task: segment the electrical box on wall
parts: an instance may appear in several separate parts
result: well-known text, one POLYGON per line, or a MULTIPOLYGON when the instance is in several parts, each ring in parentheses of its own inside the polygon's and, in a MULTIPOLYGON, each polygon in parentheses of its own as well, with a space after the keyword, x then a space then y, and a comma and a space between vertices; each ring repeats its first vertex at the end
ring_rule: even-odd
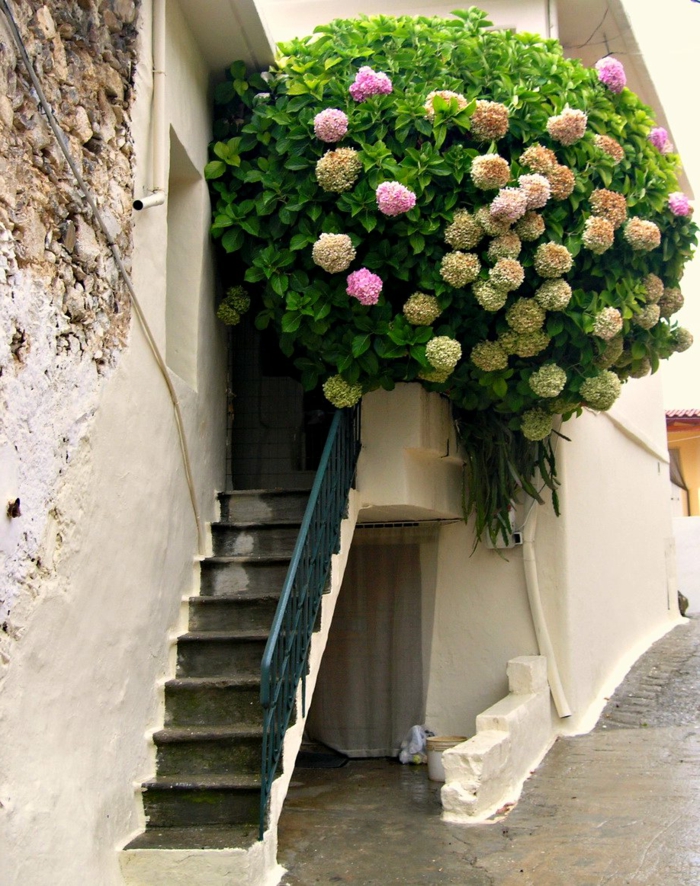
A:
POLYGON ((507 544, 500 532, 494 544, 487 533, 485 537, 485 544, 488 549, 510 549, 523 544, 523 533, 519 531, 513 531, 507 536, 508 541, 507 544))

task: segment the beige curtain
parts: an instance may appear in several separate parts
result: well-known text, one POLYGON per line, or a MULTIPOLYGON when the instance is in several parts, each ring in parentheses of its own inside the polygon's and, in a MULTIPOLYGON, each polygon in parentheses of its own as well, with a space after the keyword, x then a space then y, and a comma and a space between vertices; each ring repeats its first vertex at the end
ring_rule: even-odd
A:
POLYGON ((351 550, 307 724, 307 735, 351 757, 395 756, 410 726, 424 723, 425 709, 421 654, 421 595, 420 548, 418 544, 362 544, 351 550))

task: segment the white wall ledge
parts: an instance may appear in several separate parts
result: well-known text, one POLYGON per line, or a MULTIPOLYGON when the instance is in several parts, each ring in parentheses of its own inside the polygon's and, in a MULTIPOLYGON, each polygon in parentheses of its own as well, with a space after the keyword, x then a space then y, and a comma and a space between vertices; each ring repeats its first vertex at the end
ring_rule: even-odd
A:
POLYGON ((444 752, 442 759, 447 781, 442 789, 443 820, 454 823, 475 823, 490 817, 502 806, 516 801, 526 778, 547 752, 555 738, 547 673, 546 659, 542 656, 523 656, 509 660, 507 668, 510 694, 476 717, 476 736, 444 752))

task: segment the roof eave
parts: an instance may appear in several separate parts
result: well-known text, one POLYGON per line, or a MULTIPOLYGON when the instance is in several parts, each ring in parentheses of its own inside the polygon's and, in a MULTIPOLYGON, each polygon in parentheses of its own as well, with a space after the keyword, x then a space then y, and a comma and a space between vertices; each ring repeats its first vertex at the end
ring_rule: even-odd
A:
POLYGON ((274 60, 275 44, 263 15, 254 0, 179 0, 182 11, 211 71, 219 73, 235 60, 243 60, 249 68, 260 70, 268 68, 274 60))

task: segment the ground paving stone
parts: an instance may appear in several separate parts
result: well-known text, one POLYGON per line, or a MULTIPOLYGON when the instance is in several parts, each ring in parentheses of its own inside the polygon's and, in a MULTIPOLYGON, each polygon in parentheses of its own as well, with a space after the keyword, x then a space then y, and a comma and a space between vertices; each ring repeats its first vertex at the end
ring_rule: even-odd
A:
POLYGON ((588 735, 559 739, 525 786, 520 800, 511 813, 497 821, 471 826, 447 825, 440 820, 439 787, 429 782, 423 767, 407 767, 381 761, 355 761, 338 770, 297 770, 280 826, 280 861, 288 870, 283 886, 341 883, 371 886, 399 883, 405 886, 640 886, 695 886, 700 883, 700 632, 700 620, 696 615, 665 636, 640 658, 606 706, 595 729, 588 735))

